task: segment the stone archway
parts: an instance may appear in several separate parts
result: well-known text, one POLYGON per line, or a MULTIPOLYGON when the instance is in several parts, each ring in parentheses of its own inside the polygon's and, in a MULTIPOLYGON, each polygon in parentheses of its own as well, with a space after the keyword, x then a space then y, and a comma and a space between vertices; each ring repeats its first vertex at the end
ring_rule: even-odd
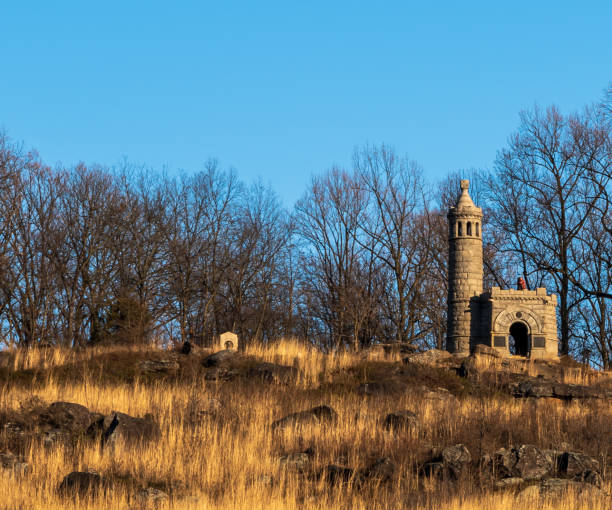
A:
POLYGON ((509 329, 509 341, 508 345, 510 354, 525 357, 529 354, 529 328, 523 321, 517 321, 512 323, 509 329))

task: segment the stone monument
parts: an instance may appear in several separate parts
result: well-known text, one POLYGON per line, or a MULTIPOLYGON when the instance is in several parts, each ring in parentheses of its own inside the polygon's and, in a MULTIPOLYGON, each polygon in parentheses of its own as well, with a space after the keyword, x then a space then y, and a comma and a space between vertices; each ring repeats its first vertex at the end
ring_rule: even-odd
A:
POLYGON ((556 319, 556 295, 548 295, 545 288, 516 290, 494 287, 483 293, 482 209, 476 206, 469 195, 469 181, 461 180, 461 194, 457 203, 448 213, 449 238, 447 350, 453 354, 467 355, 479 344, 491 346, 504 356, 513 355, 538 359, 558 359, 558 343, 556 319))
POLYGON ((238 351, 238 336, 234 333, 229 331, 220 335, 219 340, 219 348, 223 350, 227 350, 238 351))

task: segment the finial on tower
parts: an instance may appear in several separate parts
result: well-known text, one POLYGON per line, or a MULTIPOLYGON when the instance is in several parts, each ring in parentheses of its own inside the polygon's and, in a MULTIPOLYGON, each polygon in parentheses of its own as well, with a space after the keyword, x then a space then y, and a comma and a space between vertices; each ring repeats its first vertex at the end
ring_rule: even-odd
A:
POLYGON ((460 181, 460 186, 461 190, 466 190, 466 192, 469 188, 469 180, 465 179, 460 181))

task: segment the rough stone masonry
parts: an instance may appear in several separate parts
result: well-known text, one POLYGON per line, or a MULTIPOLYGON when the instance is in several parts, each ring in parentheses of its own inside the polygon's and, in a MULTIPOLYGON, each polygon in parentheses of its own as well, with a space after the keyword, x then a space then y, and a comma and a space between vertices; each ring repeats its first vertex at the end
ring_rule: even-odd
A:
POLYGON ((545 288, 530 290, 501 289, 495 286, 484 292, 483 291, 482 209, 476 206, 469 194, 469 180, 461 180, 461 194, 456 205, 450 209, 447 215, 449 228, 448 235, 449 240, 447 350, 453 354, 467 355, 479 344, 491 346, 504 356, 516 355, 533 359, 558 359, 558 344, 556 316, 557 295, 548 295, 545 288))

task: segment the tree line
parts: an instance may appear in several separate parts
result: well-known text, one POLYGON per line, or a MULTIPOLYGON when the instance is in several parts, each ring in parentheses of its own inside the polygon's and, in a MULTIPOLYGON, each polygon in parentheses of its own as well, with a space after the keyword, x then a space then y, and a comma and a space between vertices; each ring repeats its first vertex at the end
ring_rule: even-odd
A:
POLYGON ((273 190, 260 183, 244 184, 232 170, 223 170, 215 160, 208 161, 202 171, 170 177, 125 163, 119 168, 79 165, 73 168, 52 168, 3 134, 0 138, 0 320, 2 343, 29 346, 51 343, 79 347, 106 342, 188 341, 205 344, 221 332, 232 329, 246 341, 273 341, 282 337, 297 337, 325 349, 362 348, 377 343, 399 342, 419 348, 445 347, 448 233, 446 211, 457 199, 459 178, 470 178, 473 200, 483 208, 485 286, 512 287, 520 273, 531 288, 544 286, 559 296, 558 316, 561 354, 571 354, 608 370, 612 365, 612 140, 612 86, 601 103, 567 116, 554 107, 522 112, 518 128, 499 152, 492 169, 454 172, 438 183, 429 182, 419 165, 385 145, 357 148, 349 168, 334 168, 314 177, 292 211, 287 210, 273 190))

